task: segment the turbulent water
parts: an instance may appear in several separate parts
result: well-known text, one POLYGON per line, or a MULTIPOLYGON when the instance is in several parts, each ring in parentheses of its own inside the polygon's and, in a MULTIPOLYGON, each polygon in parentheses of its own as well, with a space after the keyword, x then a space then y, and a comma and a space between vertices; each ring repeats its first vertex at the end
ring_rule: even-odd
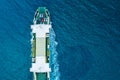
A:
POLYGON ((51 57, 55 57, 53 59, 57 62, 53 62, 52 67, 53 72, 51 73, 52 77, 53 80, 109 80, 120 80, 120 44, 120 0, 0 0, 0 80, 32 80, 32 73, 29 72, 29 68, 31 67, 31 44, 30 40, 31 38, 30 31, 31 33, 30 25, 34 23, 32 22, 35 10, 40 6, 46 6, 50 12, 51 16, 52 26, 56 35, 56 40, 58 44, 55 50, 55 54, 58 54, 51 57))
POLYGON ((51 79, 49 80, 60 80, 60 74, 59 69, 58 58, 58 54, 56 50, 57 44, 58 44, 55 40, 55 38, 56 36, 54 31, 51 27, 50 32, 50 54, 51 52, 50 59, 51 72, 50 77, 51 79))

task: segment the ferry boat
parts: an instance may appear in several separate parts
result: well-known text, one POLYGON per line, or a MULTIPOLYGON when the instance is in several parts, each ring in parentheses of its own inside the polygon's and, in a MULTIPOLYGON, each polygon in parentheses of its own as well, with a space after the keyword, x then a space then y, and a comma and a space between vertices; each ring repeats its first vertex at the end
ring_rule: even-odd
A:
POLYGON ((49 62, 50 60, 50 51, 49 47, 50 43, 49 35, 51 26, 50 18, 50 14, 48 10, 48 9, 45 8, 47 7, 38 7, 38 8, 35 13, 33 23, 35 24, 31 25, 32 33, 32 41, 31 39, 32 47, 32 65, 30 69, 30 73, 31 72, 33 73, 33 77, 34 79, 32 80, 50 80, 50 74, 51 70, 49 62))

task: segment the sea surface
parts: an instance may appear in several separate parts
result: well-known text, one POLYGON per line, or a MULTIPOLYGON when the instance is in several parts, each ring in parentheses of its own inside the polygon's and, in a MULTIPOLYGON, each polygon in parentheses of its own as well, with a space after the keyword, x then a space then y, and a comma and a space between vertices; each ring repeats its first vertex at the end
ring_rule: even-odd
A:
POLYGON ((59 70, 56 72, 54 77, 60 76, 55 80, 120 80, 120 0, 0 0, 0 80, 33 80, 32 73, 29 72, 29 68, 31 67, 31 44, 30 40, 31 38, 30 31, 31 33, 30 25, 33 24, 33 17, 36 10, 39 6, 43 6, 47 7, 50 12, 51 16, 52 26, 56 36, 55 40, 57 44, 56 49, 57 54, 56 58, 57 62, 57 67, 51 68, 59 70))

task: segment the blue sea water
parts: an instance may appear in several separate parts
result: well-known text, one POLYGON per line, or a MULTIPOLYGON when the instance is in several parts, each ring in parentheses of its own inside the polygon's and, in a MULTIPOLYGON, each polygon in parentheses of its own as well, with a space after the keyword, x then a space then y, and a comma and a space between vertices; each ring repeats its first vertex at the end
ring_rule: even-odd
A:
POLYGON ((0 80, 32 80, 32 73, 29 72, 29 68, 31 67, 31 45, 30 41, 31 37, 30 32, 31 32, 30 25, 34 23, 32 22, 35 10, 40 6, 46 6, 49 10, 51 14, 52 25, 55 33, 56 35, 56 40, 58 44, 56 48, 57 52, 57 58, 59 70, 59 74, 55 74, 56 76, 60 76, 58 80, 120 80, 120 0, 0 0, 0 80))

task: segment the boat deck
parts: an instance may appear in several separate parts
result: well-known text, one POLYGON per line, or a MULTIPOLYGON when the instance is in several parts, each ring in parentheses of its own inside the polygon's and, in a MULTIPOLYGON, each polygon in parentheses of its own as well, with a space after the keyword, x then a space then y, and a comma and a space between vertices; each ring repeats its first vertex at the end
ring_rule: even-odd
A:
POLYGON ((37 73, 36 75, 36 79, 39 80, 48 80, 47 77, 47 73, 37 73))

